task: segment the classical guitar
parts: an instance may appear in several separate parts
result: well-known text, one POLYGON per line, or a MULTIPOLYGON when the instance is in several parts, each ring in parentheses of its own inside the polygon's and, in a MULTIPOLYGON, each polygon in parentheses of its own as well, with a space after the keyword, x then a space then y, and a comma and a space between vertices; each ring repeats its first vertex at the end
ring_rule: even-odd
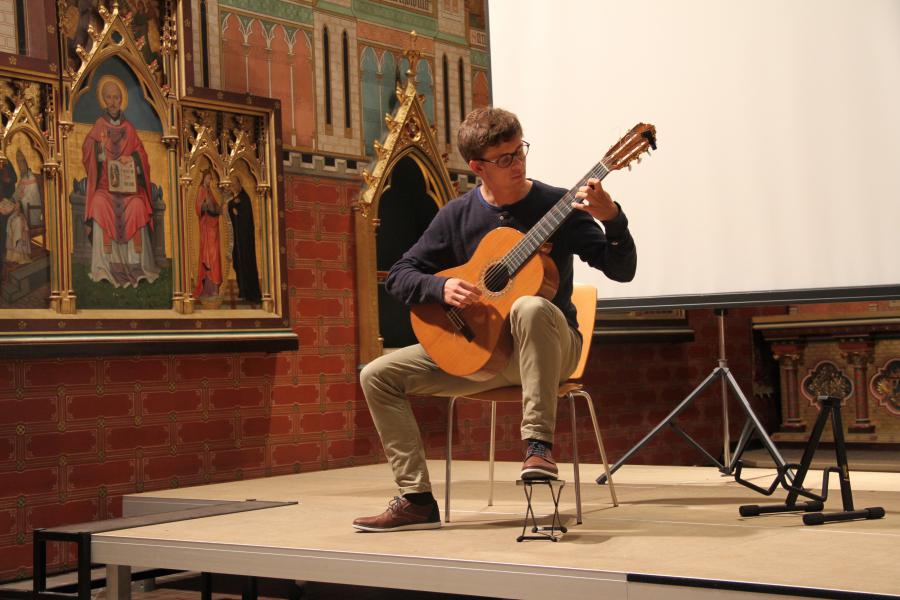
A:
POLYGON ((482 380, 488 379, 502 371, 512 354, 512 337, 509 329, 508 318, 512 305, 520 297, 533 294, 552 299, 558 286, 558 274, 554 262, 540 249, 573 211, 572 203, 579 188, 591 178, 603 179, 609 172, 628 166, 644 152, 656 148, 655 127, 647 124, 638 124, 606 153, 604 157, 525 234, 508 227, 495 228, 483 238, 467 263, 436 273, 441 276, 456 277, 473 283, 480 288, 482 295, 479 301, 463 308, 452 307, 439 303, 416 304, 411 307, 411 320, 414 333, 429 355, 441 369, 451 374, 482 380))

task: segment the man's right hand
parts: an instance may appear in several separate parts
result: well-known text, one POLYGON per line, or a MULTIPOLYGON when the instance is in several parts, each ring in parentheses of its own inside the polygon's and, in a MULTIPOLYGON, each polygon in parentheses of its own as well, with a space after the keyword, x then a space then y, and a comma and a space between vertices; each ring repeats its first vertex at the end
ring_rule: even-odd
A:
POLYGON ((443 294, 444 303, 452 306, 461 308, 469 305, 477 301, 482 295, 481 290, 473 284, 458 278, 450 278, 444 283, 443 294))

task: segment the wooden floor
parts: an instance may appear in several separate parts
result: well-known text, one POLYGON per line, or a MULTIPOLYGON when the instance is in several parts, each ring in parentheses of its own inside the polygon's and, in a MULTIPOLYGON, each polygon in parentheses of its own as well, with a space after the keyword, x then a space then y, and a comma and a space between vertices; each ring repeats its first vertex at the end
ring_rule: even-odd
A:
MULTIPOLYGON (((900 543, 900 473, 852 472, 856 508, 883 506, 888 513, 885 519, 804 526, 798 514, 783 514, 744 519, 738 515, 738 505, 783 501, 783 491, 767 499, 708 467, 659 467, 626 465, 615 474, 620 507, 611 506, 607 487, 593 483, 601 468, 583 464, 584 524, 575 526, 572 482, 564 489, 561 507, 569 530, 558 543, 539 541, 518 542, 525 505, 522 489, 514 485, 519 463, 498 463, 494 507, 487 506, 487 463, 455 461, 451 521, 440 530, 374 534, 357 532, 349 525, 356 516, 380 513, 394 493, 389 467, 383 464, 127 496, 125 513, 161 509, 169 503, 189 500, 297 500, 297 505, 98 534, 91 543, 95 562, 180 569, 453 594, 524 598, 697 598, 852 597, 853 592, 883 595, 900 594, 897 553, 900 543), (656 584, 656 576, 675 578, 656 584)), ((775 472, 756 468, 743 474, 766 487, 775 472)), ((548 513, 550 502, 536 489, 537 512, 548 513)), ((840 509, 840 494, 834 490, 825 509, 840 509)), ((818 489, 822 476, 812 471, 807 486, 818 489)), ((429 462, 432 475, 443 474, 443 461, 429 462)), ((571 466, 561 464, 561 476, 571 480, 571 466)), ((443 499, 443 483, 437 482, 434 495, 443 499)))

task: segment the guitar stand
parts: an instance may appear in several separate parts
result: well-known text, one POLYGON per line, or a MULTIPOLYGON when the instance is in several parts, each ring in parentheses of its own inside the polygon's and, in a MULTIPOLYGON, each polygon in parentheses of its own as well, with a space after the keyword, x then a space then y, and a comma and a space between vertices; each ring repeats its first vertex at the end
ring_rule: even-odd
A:
POLYGON ((751 517, 763 514, 802 511, 810 514, 803 515, 803 524, 808 525, 821 525, 829 522, 862 519, 877 519, 886 516, 883 507, 875 507, 858 510, 854 510, 845 443, 842 424, 839 399, 827 396, 819 396, 818 401, 822 406, 799 464, 786 464, 778 467, 778 472, 774 481, 767 490, 740 478, 742 463, 738 463, 735 478, 737 482, 767 496, 772 494, 779 485, 789 492, 784 504, 760 505, 744 505, 739 508, 739 514, 743 517, 751 517), (831 416, 837 465, 823 470, 822 494, 816 494, 802 487, 829 415, 831 416), (843 506, 843 511, 825 513, 821 512, 827 499, 829 476, 832 472, 839 476, 843 506), (788 469, 797 469, 792 483, 788 481, 788 469), (803 503, 797 502, 798 496, 803 496, 811 500, 803 503))
POLYGON ((526 512, 523 524, 522 534, 517 537, 517 543, 526 540, 548 540, 556 542, 561 538, 556 532, 566 533, 567 529, 562 523, 559 515, 558 504, 565 481, 552 479, 536 479, 532 480, 516 480, 516 486, 523 486, 527 504, 526 512), (550 526, 538 526, 532 505, 533 485, 547 485, 554 506, 554 510, 550 526), (531 530, 534 535, 524 535, 529 523, 529 518, 532 526, 531 530))

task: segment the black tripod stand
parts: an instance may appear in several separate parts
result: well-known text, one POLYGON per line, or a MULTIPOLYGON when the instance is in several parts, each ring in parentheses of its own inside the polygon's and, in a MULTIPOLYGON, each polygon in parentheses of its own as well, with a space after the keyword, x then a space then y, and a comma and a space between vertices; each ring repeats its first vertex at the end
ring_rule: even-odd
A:
MULTIPOLYGON (((623 455, 610 469, 610 473, 614 472, 661 430, 668 425, 699 451, 724 474, 732 475, 752 435, 755 431, 769 453, 778 468, 784 468, 785 462, 764 429, 727 365, 727 360, 725 356, 724 309, 715 309, 718 325, 719 351, 718 366, 671 412, 651 431, 640 441, 623 455), (678 426, 675 419, 707 388, 717 380, 721 380, 722 389, 724 430, 723 453, 724 461, 720 462, 678 426), (729 459, 730 449, 728 426, 727 391, 729 387, 737 398, 747 418, 733 455, 729 459)), ((607 474, 602 474, 596 480, 598 484, 605 484, 607 474)))

